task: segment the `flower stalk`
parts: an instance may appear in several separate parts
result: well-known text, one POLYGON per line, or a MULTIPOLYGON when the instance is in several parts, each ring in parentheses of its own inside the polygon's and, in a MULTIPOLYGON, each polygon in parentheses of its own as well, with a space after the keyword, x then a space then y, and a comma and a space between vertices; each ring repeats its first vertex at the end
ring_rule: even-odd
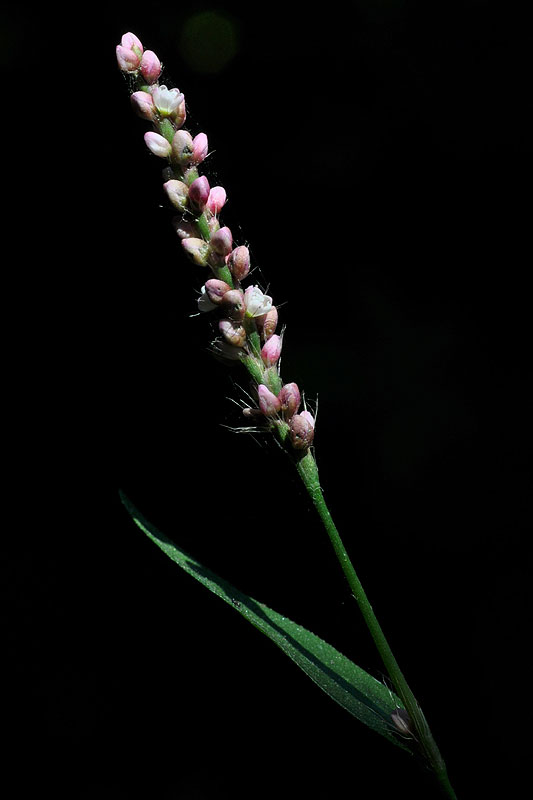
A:
POLYGON ((228 227, 220 225, 220 213, 227 200, 225 188, 219 186, 211 187, 206 176, 200 174, 200 167, 209 155, 207 136, 203 132, 194 136, 183 127, 186 120, 186 105, 183 93, 158 82, 161 74, 161 62, 153 51, 145 51, 141 42, 133 33, 125 33, 116 50, 118 66, 130 79, 132 108, 138 116, 152 124, 152 130, 144 134, 145 144, 153 155, 164 160, 163 187, 170 203, 178 213, 174 225, 183 250, 192 262, 211 273, 205 280, 198 303, 199 312, 218 315, 217 334, 212 346, 217 356, 229 362, 239 361, 248 372, 255 405, 243 408, 243 418, 256 424, 254 429, 270 432, 291 458, 325 528, 335 553, 396 692, 404 706, 391 715, 391 727, 404 736, 414 739, 422 756, 433 771, 444 794, 454 800, 456 796, 447 775, 446 767, 422 712, 400 668, 364 590, 325 502, 312 449, 315 432, 315 419, 306 406, 300 411, 302 399, 297 383, 283 383, 279 367, 283 335, 277 334, 278 312, 271 298, 256 284, 244 286, 250 272, 250 254, 245 244, 236 245, 228 227))
POLYGON ((319 480, 317 464, 312 453, 308 451, 296 463, 297 471, 307 490, 323 524, 345 576, 396 692, 403 702, 408 715, 405 719, 404 734, 413 736, 418 743, 421 753, 432 770, 444 794, 453 800, 458 800, 449 779, 445 763, 435 742, 423 713, 400 668, 346 550, 325 501, 319 480))

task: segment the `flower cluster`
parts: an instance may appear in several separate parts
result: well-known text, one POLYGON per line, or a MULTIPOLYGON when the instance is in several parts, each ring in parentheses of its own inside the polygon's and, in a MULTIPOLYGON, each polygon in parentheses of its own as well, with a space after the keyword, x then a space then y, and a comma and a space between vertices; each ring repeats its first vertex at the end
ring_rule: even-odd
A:
POLYGON ((177 89, 159 83, 162 67, 156 54, 144 48, 137 35, 125 33, 116 49, 118 67, 132 78, 131 104, 136 114, 152 123, 152 130, 145 133, 144 140, 151 153, 167 161, 163 173, 163 188, 170 204, 179 213, 174 222, 183 250, 194 263, 210 270, 211 275, 204 283, 198 303, 200 312, 218 312, 217 352, 224 358, 241 361, 248 371, 256 389, 257 407, 244 409, 244 415, 264 424, 275 432, 282 443, 288 442, 296 451, 307 451, 313 440, 315 420, 307 410, 300 411, 301 397, 297 383, 283 384, 279 370, 279 362, 282 346, 282 335, 277 334, 278 312, 270 297, 257 285, 242 286, 250 272, 250 253, 245 245, 235 245, 230 229, 220 223, 219 215, 227 200, 225 188, 218 186, 211 187, 206 176, 199 174, 199 167, 208 155, 208 140, 205 133, 192 134, 183 127, 186 120, 185 96, 177 89))

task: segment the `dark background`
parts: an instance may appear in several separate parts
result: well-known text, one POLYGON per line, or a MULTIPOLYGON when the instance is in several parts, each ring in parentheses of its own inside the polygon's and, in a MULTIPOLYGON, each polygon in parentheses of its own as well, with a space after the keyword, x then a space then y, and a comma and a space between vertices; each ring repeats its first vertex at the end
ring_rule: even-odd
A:
POLYGON ((205 274, 183 258, 162 193, 159 162, 143 145, 146 124, 132 114, 113 50, 128 29, 162 57, 167 82, 185 91, 191 132, 206 131, 212 152, 203 172, 227 189, 229 202, 222 215, 238 244, 247 243, 286 325, 281 374, 320 400, 315 447, 326 499, 385 631, 442 748, 459 798, 514 796, 527 770, 529 567, 531 444, 530 400, 531 28, 513 5, 478 1, 437 3, 360 0, 328 6, 203 4, 93 4, 68 17, 34 17, 8 5, 2 29, 3 70, 13 104, 8 109, 4 153, 22 200, 12 203, 17 258, 6 269, 7 366, 13 369, 6 394, 14 402, 6 425, 16 444, 9 466, 8 508, 15 511, 3 535, 5 731, 22 798, 33 784, 75 798, 267 798, 355 796, 429 798, 433 785, 408 757, 362 727, 310 682, 271 642, 168 561, 132 524, 117 498, 120 487, 159 528, 236 586, 316 632, 380 679, 380 663, 323 532, 295 476, 279 453, 225 427, 239 425, 243 374, 217 364, 207 350, 210 332, 206 317, 190 317, 205 274))

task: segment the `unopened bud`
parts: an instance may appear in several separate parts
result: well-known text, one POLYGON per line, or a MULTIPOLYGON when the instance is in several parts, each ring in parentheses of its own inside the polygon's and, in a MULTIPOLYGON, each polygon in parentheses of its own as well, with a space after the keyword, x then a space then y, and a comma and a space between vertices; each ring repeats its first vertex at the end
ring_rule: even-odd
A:
POLYGON ((146 50, 143 54, 140 66, 140 71, 147 83, 152 84, 157 80, 161 72, 161 62, 155 53, 150 50, 146 50))
POLYGON ((228 266, 233 276, 239 281, 244 280, 250 271, 250 257, 248 248, 242 245, 235 248, 230 254, 228 260, 228 266))
POLYGON ((225 189, 220 186, 215 186, 210 191, 207 202, 207 206, 213 215, 217 215, 226 202, 227 197, 225 189))
POLYGON ((207 137, 205 133, 198 133, 194 138, 192 142, 193 146, 192 151, 192 163, 197 164, 202 162, 206 158, 208 151, 208 141, 207 137))
POLYGON ((242 320, 245 312, 244 298, 244 294, 241 290, 231 289, 223 295, 222 300, 224 306, 228 306, 229 310, 226 312, 233 320, 242 320))
POLYGON ((130 98, 132 106, 135 112, 140 117, 152 121, 156 119, 155 108, 152 97, 149 93, 142 91, 137 91, 132 94, 130 98))
POLYGON ((268 339, 268 340, 264 345, 261 351, 261 355, 263 362, 266 366, 274 366, 279 359, 281 352, 281 338, 275 334, 268 339))
POLYGON ((232 235, 229 227, 225 226, 216 231, 210 238, 210 245, 212 249, 217 255, 226 256, 231 252, 232 246, 232 235))
POLYGON ((228 319, 222 319, 219 323, 219 329, 226 341, 232 345, 238 347, 242 347, 246 341, 246 331, 242 326, 228 319))
POLYGON ((210 189, 208 179, 204 176, 200 176, 192 182, 189 188, 189 199, 194 208, 202 212, 208 199, 210 189))
POLYGON ((173 179, 166 182, 163 187, 170 201, 174 207, 182 211, 187 207, 188 193, 188 187, 181 181, 173 179))
POLYGON ((260 409, 265 416, 274 416, 279 412, 281 405, 279 398, 268 389, 263 383, 258 386, 258 400, 260 409))
POLYGON ((160 157, 169 157, 171 150, 171 145, 164 137, 157 133, 151 131, 144 134, 145 143, 153 154, 160 157))
POLYGON ((202 239, 193 237, 183 238, 181 242, 183 248, 191 260, 195 263, 201 266, 207 266, 207 259, 209 252, 209 244, 202 239))
POLYGON ((205 289, 211 301, 216 304, 221 303, 224 296, 231 288, 226 282, 216 279, 209 279, 205 284, 205 289))
POLYGON ((292 446, 298 450, 303 450, 308 448, 312 443, 314 436, 314 421, 311 415, 307 411, 300 414, 295 414, 290 421, 290 438, 292 446))
POLYGON ((296 383, 292 382, 284 385, 281 390, 279 395, 278 395, 281 402, 281 407, 287 419, 290 419, 298 411, 301 401, 301 397, 299 389, 296 383))
POLYGON ((259 330, 262 334, 264 342, 268 340, 274 335, 277 325, 278 319, 278 313, 277 309, 274 305, 265 315, 256 319, 256 323, 259 330))
POLYGON ((143 52, 143 46, 141 42, 135 34, 128 32, 121 37, 121 44, 116 47, 116 55, 119 68, 123 71, 128 72, 136 72, 140 65, 143 52))
POLYGON ((172 139, 172 158, 176 161, 183 167, 188 166, 192 161, 193 139, 191 134, 185 130, 177 130, 172 139))

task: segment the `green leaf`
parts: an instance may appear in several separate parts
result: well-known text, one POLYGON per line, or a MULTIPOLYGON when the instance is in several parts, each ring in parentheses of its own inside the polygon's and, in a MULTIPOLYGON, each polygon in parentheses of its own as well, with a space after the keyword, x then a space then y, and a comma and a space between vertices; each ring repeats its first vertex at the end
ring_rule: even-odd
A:
POLYGON ((308 676, 334 700, 363 723, 395 744, 409 751, 406 743, 399 738, 392 724, 390 716, 393 711, 402 705, 399 699, 386 687, 318 636, 240 591, 205 567, 192 557, 181 550, 169 539, 144 518, 127 498, 121 493, 122 502, 140 529, 151 539, 176 563, 190 575, 231 606, 282 649, 308 676))

